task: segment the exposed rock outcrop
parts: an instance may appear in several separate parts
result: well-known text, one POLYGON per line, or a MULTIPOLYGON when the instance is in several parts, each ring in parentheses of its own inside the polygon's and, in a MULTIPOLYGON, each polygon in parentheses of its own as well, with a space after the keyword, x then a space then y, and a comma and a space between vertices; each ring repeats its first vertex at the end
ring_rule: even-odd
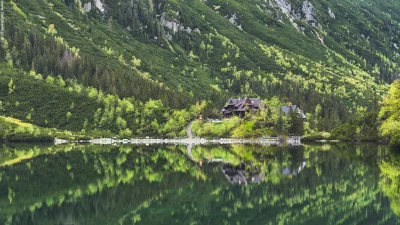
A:
POLYGON ((235 13, 229 18, 229 22, 236 26, 238 28, 242 30, 242 25, 240 24, 238 24, 237 20, 238 18, 236 13, 235 13))
POLYGON ((301 28, 295 21, 295 19, 299 19, 301 17, 292 10, 292 6, 291 3, 286 0, 274 0, 277 7, 279 7, 284 15, 286 15, 286 16, 294 27, 295 27, 298 32, 301 32, 301 28))
MULTIPOLYGON (((168 29, 169 30, 164 30, 164 35, 168 40, 172 40, 173 35, 177 33, 179 31, 184 31, 188 33, 191 33, 192 31, 197 32, 197 33, 201 31, 197 28, 186 27, 182 24, 176 19, 168 19, 165 12, 163 14, 162 12, 161 18, 160 20, 163 27, 168 29)), ((176 12, 176 16, 178 16, 180 12, 176 12)))
MULTIPOLYGON (((301 27, 300 27, 296 21, 302 18, 304 18, 311 26, 315 27, 322 28, 318 21, 317 15, 311 2, 307 1, 304 1, 301 8, 294 8, 290 1, 286 0, 274 0, 269 4, 274 7, 278 7, 282 12, 289 20, 293 26, 297 29, 297 31, 301 32, 305 29, 301 27)), ((333 12, 332 13, 334 16, 333 12)))
POLYGON ((89 12, 90 11, 92 7, 91 2, 87 2, 89 3, 85 3, 83 9, 85 12, 89 12))
POLYGON ((328 13, 331 18, 335 19, 336 17, 334 13, 331 9, 332 8, 328 8, 328 13))
POLYGON ((238 25, 237 22, 237 16, 235 12, 231 17, 230 19, 229 17, 229 22, 236 26, 238 25))
POLYGON ((161 25, 162 23, 163 27, 165 27, 172 31, 174 35, 178 30, 180 30, 181 25, 178 21, 174 20, 171 20, 167 19, 166 14, 164 13, 162 13, 161 18, 161 25))
POLYGON ((302 11, 304 14, 305 18, 309 24, 315 27, 318 25, 318 22, 316 18, 316 14, 313 6, 311 2, 307 1, 304 1, 302 7, 302 11))
POLYGON ((94 0, 94 3, 96 7, 97 8, 102 12, 104 13, 105 9, 104 8, 104 4, 100 1, 102 0, 94 0))
POLYGON ((275 2, 277 5, 282 11, 286 16, 290 16, 291 14, 292 9, 291 4, 292 3, 290 3, 286 0, 275 0, 275 2))

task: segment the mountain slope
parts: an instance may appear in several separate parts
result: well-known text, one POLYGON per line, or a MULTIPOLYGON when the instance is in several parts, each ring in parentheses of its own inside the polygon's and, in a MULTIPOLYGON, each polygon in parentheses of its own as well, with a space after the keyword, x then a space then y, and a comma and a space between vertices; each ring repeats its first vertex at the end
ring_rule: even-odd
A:
POLYGON ((327 121, 328 125, 323 129, 329 129, 349 119, 352 113, 375 109, 378 99, 387 91, 389 82, 398 77, 399 67, 399 18, 400 3, 395 1, 379 2, 371 0, 300 1, 288 0, 210 0, 206 1, 188 0, 153 0, 124 1, 120 0, 82 0, 78 1, 64 0, 15 0, 5 2, 5 37, 7 43, 3 42, 1 54, 12 66, 26 70, 33 70, 45 78, 49 75, 64 77, 121 97, 134 97, 139 100, 160 99, 165 105, 175 108, 187 107, 196 100, 210 100, 219 108, 228 97, 242 95, 266 97, 278 96, 281 100, 295 103, 321 120, 327 121), (316 112, 318 106, 323 106, 320 112, 316 112))

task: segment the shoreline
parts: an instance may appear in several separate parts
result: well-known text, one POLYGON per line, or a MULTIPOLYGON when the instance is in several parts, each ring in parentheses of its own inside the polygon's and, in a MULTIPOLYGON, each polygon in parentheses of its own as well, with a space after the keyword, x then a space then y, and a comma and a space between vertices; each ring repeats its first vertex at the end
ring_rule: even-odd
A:
POLYGON ((70 141, 68 140, 55 138, 54 142, 55 144, 76 143, 85 143, 105 145, 114 144, 134 144, 139 145, 162 144, 182 144, 186 145, 195 144, 249 144, 272 145, 278 145, 283 143, 296 144, 298 145, 301 144, 300 139, 294 141, 290 139, 272 138, 248 139, 232 139, 228 138, 214 139, 194 138, 178 139, 158 139, 152 138, 130 139, 123 139, 103 138, 88 140, 80 140, 70 141))

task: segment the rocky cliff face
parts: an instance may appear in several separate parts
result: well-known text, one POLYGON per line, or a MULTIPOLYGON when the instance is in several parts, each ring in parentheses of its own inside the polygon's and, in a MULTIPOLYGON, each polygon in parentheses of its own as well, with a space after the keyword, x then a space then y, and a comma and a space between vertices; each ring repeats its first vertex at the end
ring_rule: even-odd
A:
POLYGON ((105 11, 103 3, 102 4, 101 0, 94 0, 94 3, 97 9, 98 9, 102 12, 104 12, 105 11))
POLYGON ((306 21, 309 25, 313 27, 318 27, 319 29, 323 29, 318 20, 318 17, 313 5, 310 1, 303 1, 301 6, 299 7, 294 6, 290 1, 286 0, 275 0, 269 4, 271 5, 271 6, 279 9, 287 18, 290 22, 299 32, 303 32, 305 28, 301 25, 301 20, 302 20, 306 21))
POLYGON ((331 18, 335 19, 336 17, 334 13, 331 9, 332 8, 328 8, 328 13, 331 18))
POLYGON ((286 0, 275 0, 276 5, 277 5, 286 16, 291 16, 292 14, 292 8, 291 3, 286 0))
POLYGON ((316 13, 311 2, 307 1, 304 1, 302 5, 302 11, 304 15, 305 20, 311 25, 314 27, 316 27, 318 25, 318 21, 316 17, 316 13))
MULTIPOLYGON (((276 31, 282 28, 273 28, 279 24, 291 24, 297 33, 302 33, 323 45, 330 43, 331 48, 344 45, 361 54, 361 47, 355 47, 361 42, 377 46, 382 40, 391 42, 386 44, 390 50, 399 50, 400 41, 397 35, 396 25, 391 24, 390 17, 383 21, 367 21, 372 18, 363 18, 364 13, 358 5, 364 4, 364 9, 371 9, 370 13, 373 14, 380 5, 372 7, 370 3, 359 0, 352 1, 348 0, 321 1, 311 0, 296 1, 292 0, 254 0, 250 3, 244 0, 211 0, 195 2, 181 1, 177 2, 156 0, 131 0, 127 1, 117 0, 87 0, 83 10, 88 11, 94 8, 106 15, 106 19, 117 19, 129 31, 135 34, 140 34, 164 46, 163 40, 170 41, 174 40, 180 42, 182 38, 189 42, 194 38, 193 34, 208 33, 215 28, 214 22, 222 18, 240 30, 253 34, 249 29, 254 29, 259 24, 265 28, 258 27, 258 31, 272 34, 269 29, 276 31), (386 32, 387 28, 386 38, 374 39, 372 33, 386 32), (211 9, 216 17, 209 21, 211 16, 204 13, 211 9), (354 26, 354 21, 362 21, 358 23, 366 26, 354 26), (201 3, 201 8, 193 6, 201 3), (199 13, 197 18, 192 13, 199 13), (388 26, 382 28, 382 23, 388 26)), ((383 13, 375 17, 385 17, 383 13)), ((291 46, 290 42, 281 46, 291 46)), ((370 64, 377 63, 371 60, 370 64)), ((397 3, 387 3, 392 5, 397 3)), ((392 18, 396 18, 395 13, 392 18)), ((274 38, 282 38, 278 36, 274 38)))
POLYGON ((105 5, 100 1, 102 0, 90 0, 82 4, 82 2, 83 1, 79 0, 79 6, 83 12, 89 13, 94 7, 98 9, 101 13, 104 13, 105 11, 105 5))

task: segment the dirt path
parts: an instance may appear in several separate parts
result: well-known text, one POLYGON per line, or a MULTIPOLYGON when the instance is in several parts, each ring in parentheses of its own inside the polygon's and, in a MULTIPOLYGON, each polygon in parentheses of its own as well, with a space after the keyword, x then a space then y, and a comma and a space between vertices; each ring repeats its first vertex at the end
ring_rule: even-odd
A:
POLYGON ((193 139, 193 133, 191 127, 191 126, 194 121, 191 121, 188 125, 186 129, 188 139, 193 139))

